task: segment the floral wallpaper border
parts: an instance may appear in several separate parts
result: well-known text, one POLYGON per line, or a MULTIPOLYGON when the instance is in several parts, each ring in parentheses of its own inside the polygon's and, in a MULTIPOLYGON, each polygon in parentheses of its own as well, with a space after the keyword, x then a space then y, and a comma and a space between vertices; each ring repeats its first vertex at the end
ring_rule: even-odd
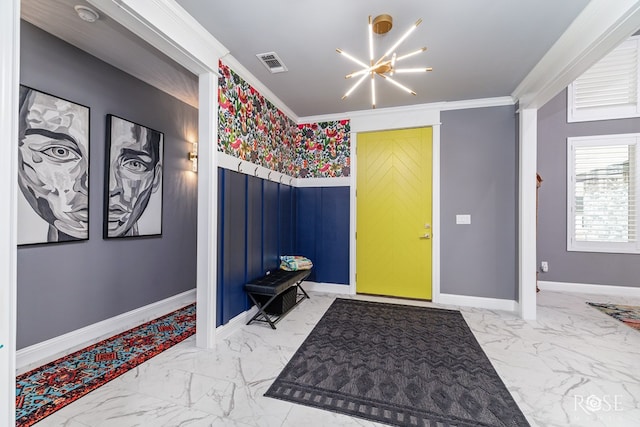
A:
POLYGON ((334 121, 296 125, 293 121, 226 65, 219 62, 220 73, 218 95, 219 104, 218 113, 218 151, 234 156, 291 176, 301 178, 324 177, 345 177, 350 175, 350 120, 334 121))

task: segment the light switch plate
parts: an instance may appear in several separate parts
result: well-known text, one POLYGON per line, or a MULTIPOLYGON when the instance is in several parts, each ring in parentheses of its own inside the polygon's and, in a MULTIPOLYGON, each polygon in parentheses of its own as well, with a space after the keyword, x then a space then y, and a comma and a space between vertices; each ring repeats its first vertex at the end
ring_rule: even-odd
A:
POLYGON ((466 225, 471 224, 471 215, 469 214, 457 214, 456 217, 456 224, 464 224, 466 225))

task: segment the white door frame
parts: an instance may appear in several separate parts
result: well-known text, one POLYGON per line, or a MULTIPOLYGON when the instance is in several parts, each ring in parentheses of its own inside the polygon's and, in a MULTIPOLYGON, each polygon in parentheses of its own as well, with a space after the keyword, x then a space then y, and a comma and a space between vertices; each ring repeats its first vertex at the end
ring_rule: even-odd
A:
POLYGON ((1 0, 0 5, 0 182, 0 255, 0 425, 15 426, 15 366, 16 344, 16 300, 17 280, 16 276, 17 248, 17 189, 16 180, 17 174, 18 106, 20 35, 20 0, 1 0))
POLYGON ((422 107, 379 109, 351 114, 351 154, 350 207, 350 285, 349 293, 356 294, 356 254, 357 206, 356 199, 357 183, 357 133, 361 132, 382 131, 407 128, 428 127, 433 127, 432 168, 432 271, 432 301, 436 303, 440 300, 440 151, 440 109, 438 104, 432 104, 422 107))

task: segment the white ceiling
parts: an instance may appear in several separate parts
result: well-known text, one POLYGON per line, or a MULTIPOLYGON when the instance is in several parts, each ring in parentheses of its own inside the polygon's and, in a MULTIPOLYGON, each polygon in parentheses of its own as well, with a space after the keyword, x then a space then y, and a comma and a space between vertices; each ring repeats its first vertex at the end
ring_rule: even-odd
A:
MULTIPOLYGON (((230 54, 300 117, 370 109, 370 86, 364 84, 345 100, 340 99, 353 82, 343 77, 359 67, 335 52, 339 47, 368 63, 367 28, 368 15, 391 14, 395 24, 388 34, 375 37, 376 57, 380 55, 420 17, 424 21, 398 49, 400 54, 426 46, 428 51, 406 61, 406 66, 431 66, 434 70, 428 74, 400 75, 396 79, 416 91, 418 96, 408 95, 378 78, 378 108, 437 102, 509 96, 587 4, 588 0, 400 0, 391 2, 379 0, 331 0, 315 1, 273 0, 242 0, 230 1, 176 0, 229 50, 230 54), (254 55, 275 50, 290 71, 271 75, 254 55)), ((197 105, 197 78, 104 15, 94 25, 80 21, 73 9, 74 4, 87 4, 80 0, 22 0, 22 15, 24 19, 192 105, 197 105)))

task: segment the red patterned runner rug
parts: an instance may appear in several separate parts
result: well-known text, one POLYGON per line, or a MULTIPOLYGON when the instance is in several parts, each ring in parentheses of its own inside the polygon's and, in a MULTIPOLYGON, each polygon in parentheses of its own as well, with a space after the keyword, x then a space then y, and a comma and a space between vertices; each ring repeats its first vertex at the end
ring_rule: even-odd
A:
POLYGON ((20 427, 32 425, 58 410, 194 334, 196 318, 195 303, 102 341, 23 374, 16 378, 16 425, 20 427))
POLYGON ((634 306, 614 304, 587 302, 587 304, 620 321, 630 327, 640 331, 640 306, 634 306))

